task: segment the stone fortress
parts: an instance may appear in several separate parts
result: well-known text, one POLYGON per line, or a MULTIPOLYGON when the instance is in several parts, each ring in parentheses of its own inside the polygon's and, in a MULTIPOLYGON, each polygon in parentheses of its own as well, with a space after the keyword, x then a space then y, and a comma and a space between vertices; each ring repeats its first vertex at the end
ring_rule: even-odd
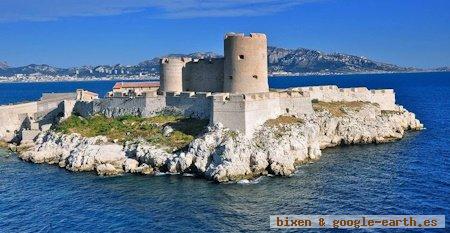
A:
POLYGON ((160 62, 160 83, 162 92, 212 92, 235 93, 260 93, 269 91, 268 81, 267 42, 266 35, 258 33, 252 33, 248 36, 241 34, 230 33, 225 36, 224 43, 224 58, 194 59, 182 57, 178 58, 163 58, 160 62))
POLYGON ((137 95, 117 95, 111 94, 105 98, 98 98, 95 93, 79 90, 74 94, 47 94, 39 101, 22 105, 0 106, 1 111, 0 118, 3 122, 0 128, 0 139, 10 140, 17 134, 24 140, 32 140, 40 130, 48 129, 48 125, 72 114, 76 114, 86 117, 96 114, 104 114, 110 117, 126 115, 150 116, 163 112, 175 112, 185 116, 210 120, 210 124, 221 123, 226 127, 243 133, 250 136, 258 126, 264 124, 267 120, 276 118, 281 115, 290 115, 301 116, 313 113, 312 101, 362 101, 378 104, 382 110, 396 110, 395 99, 395 94, 392 89, 378 90, 369 90, 365 87, 351 88, 340 88, 333 86, 300 87, 283 90, 269 90, 268 81, 267 41, 265 34, 253 33, 249 35, 229 33, 224 38, 224 58, 196 59, 181 57, 172 57, 162 58, 160 62, 160 86, 158 91, 152 90, 142 91, 137 95))

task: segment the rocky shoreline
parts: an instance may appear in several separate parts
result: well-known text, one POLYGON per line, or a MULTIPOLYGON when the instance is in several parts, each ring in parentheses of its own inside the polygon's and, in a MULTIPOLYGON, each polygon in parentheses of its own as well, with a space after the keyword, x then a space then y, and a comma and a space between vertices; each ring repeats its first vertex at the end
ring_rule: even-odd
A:
POLYGON ((112 143, 104 136, 86 138, 76 134, 67 135, 50 131, 41 133, 30 146, 27 150, 18 154, 21 159, 35 163, 43 163, 54 164, 72 171, 94 171, 98 174, 107 176, 131 173, 150 175, 160 172, 175 174, 191 174, 218 182, 235 182, 247 179, 254 179, 265 175, 288 176, 294 173, 299 164, 312 160, 319 159, 321 155, 321 149, 334 146, 367 143, 382 143, 402 139, 406 130, 422 130, 423 126, 414 114, 400 106, 394 111, 382 111, 378 106, 371 104, 366 104, 359 108, 346 108, 341 110, 346 114, 339 115, 325 109, 317 109, 314 114, 306 116, 296 116, 299 121, 295 122, 277 122, 260 126, 252 137, 246 137, 241 133, 229 130, 218 124, 208 127, 207 132, 192 141, 185 151, 170 153, 165 150, 140 139, 129 141, 122 145, 112 143))

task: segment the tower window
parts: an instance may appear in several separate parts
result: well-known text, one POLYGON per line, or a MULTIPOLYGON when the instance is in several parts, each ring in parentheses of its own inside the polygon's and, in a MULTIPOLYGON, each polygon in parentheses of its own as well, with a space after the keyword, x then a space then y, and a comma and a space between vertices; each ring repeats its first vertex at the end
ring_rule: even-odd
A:
POLYGON ((233 79, 233 76, 229 76, 229 79, 233 79))
POLYGON ((239 55, 239 59, 242 60, 246 57, 243 55, 239 55))
POLYGON ((255 79, 258 79, 258 76, 257 75, 253 75, 254 80, 255 79))

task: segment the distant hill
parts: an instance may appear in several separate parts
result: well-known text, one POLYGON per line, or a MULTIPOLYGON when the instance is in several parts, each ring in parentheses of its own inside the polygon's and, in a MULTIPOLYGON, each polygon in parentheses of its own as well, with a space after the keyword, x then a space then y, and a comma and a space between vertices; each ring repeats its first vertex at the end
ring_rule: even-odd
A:
POLYGON ((418 70, 415 68, 409 68, 373 61, 363 57, 338 53, 327 54, 319 51, 304 48, 292 49, 288 49, 273 47, 269 47, 268 50, 269 70, 273 72, 281 71, 281 72, 306 73, 349 73, 372 72, 401 72, 418 70))
POLYGON ((8 62, 0 61, 0 69, 5 69, 9 68, 8 64, 6 63, 8 62))
MULTIPOLYGON (((302 48, 294 49, 289 49, 273 47, 268 47, 269 72, 312 73, 350 73, 373 72, 400 72, 419 71, 419 69, 394 65, 373 61, 367 58, 363 57, 338 53, 333 53, 329 54, 314 50, 302 48)), ((84 77, 94 76, 99 77, 109 75, 128 75, 151 74, 157 75, 159 71, 159 57, 143 61, 136 65, 125 65, 119 64, 113 65, 85 66, 69 68, 60 68, 54 67, 44 64, 39 65, 33 64, 20 67, 9 67, 6 62, 0 62, 0 76, 13 76, 17 74, 24 74, 28 75, 37 73, 47 75, 76 75, 80 77, 84 77)), ((222 56, 211 52, 198 52, 189 54, 169 54, 168 57, 178 57, 182 56, 194 58, 213 58, 222 56)))
POLYGON ((446 66, 448 67, 439 67, 434 69, 435 71, 446 72, 450 72, 450 67, 446 66))

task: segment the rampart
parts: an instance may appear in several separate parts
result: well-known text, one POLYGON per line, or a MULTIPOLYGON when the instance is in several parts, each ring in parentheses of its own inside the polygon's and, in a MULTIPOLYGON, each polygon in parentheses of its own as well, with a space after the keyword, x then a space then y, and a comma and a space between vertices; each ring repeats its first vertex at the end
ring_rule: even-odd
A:
POLYGON ((293 88, 290 90, 298 90, 308 94, 312 100, 316 99, 320 101, 330 102, 341 101, 359 101, 375 103, 379 105, 382 110, 396 110, 395 99, 395 94, 393 89, 370 90, 365 87, 347 88, 339 88, 333 84, 328 86, 319 86, 303 87, 293 88))
POLYGON ((251 135, 257 127, 265 123, 267 120, 276 118, 280 115, 290 115, 301 116, 307 114, 311 114, 313 111, 310 98, 302 92, 296 91, 289 91, 285 92, 271 92, 248 94, 230 94, 226 93, 220 94, 215 94, 213 98, 213 104, 211 122, 216 123, 221 122, 224 126, 234 130, 238 130, 248 135, 251 135))
POLYGON ((42 126, 54 123, 59 118, 65 116, 65 106, 64 101, 75 101, 76 97, 76 93, 44 93, 40 100, 31 102, 12 105, 6 105, 0 106, 0 139, 7 141, 14 140, 18 133, 24 130, 40 130, 42 126))
POLYGON ((115 117, 127 115, 133 115, 147 117, 145 116, 150 116, 165 109, 166 105, 165 97, 160 95, 156 95, 156 92, 146 92, 145 95, 136 97, 113 97, 102 99, 95 100, 91 102, 81 102, 77 103, 75 107, 74 112, 82 116, 87 116, 95 114, 102 114, 109 117, 115 117))
POLYGON ((204 119, 209 119, 211 114, 212 104, 211 102, 212 98, 212 94, 209 92, 184 92, 178 93, 174 92, 166 93, 166 104, 168 109, 172 110, 181 114, 187 117, 190 117, 204 119))
POLYGON ((222 92, 223 88, 224 58, 211 58, 209 59, 195 59, 187 63, 185 68, 183 71, 183 91, 208 92, 222 92))

